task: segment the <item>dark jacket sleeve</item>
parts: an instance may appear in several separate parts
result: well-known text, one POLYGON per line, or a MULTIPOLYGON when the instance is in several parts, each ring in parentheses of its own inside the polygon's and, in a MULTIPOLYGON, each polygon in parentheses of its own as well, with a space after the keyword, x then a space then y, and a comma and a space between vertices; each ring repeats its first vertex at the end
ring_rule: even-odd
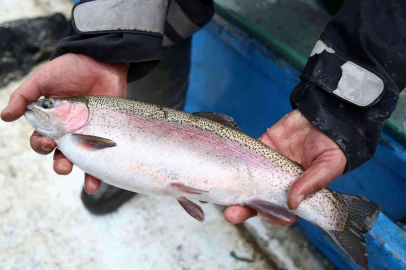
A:
MULTIPOLYGON (((360 107, 338 98, 334 95, 322 89, 315 81, 323 76, 301 76, 302 80, 294 89, 291 94, 291 103, 293 107, 298 109, 311 123, 337 143, 346 155, 347 159, 346 173, 357 168, 370 159, 374 154, 385 120, 389 118, 396 106, 400 91, 406 87, 406 1, 400 0, 347 0, 335 17, 329 22, 320 38, 326 44, 346 60, 353 62, 380 77, 384 83, 384 93, 375 105, 365 108, 360 107)), ((321 65, 316 72, 320 73, 342 63, 331 61, 321 65)), ((337 74, 330 74, 326 71, 324 80, 337 74)), ((305 69, 309 67, 310 59, 305 69)))
POLYGON ((168 17, 171 16, 170 22, 166 21, 165 26, 165 36, 153 35, 146 33, 136 33, 115 31, 115 33, 79 34, 75 33, 59 41, 51 56, 51 60, 68 53, 83 54, 97 60, 106 62, 131 63, 129 74, 129 81, 134 81, 146 75, 149 71, 153 69, 162 57, 163 41, 164 37, 172 45, 176 44, 189 37, 184 35, 185 32, 190 35, 195 32, 208 23, 214 14, 213 0, 172 0, 168 12, 168 17), (175 6, 177 10, 171 11, 175 6), (187 29, 188 25, 193 29, 187 29))

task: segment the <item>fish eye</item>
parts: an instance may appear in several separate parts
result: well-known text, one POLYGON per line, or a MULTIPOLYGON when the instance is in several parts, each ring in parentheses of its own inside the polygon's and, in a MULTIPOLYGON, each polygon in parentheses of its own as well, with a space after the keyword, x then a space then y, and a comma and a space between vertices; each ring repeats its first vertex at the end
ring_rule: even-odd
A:
POLYGON ((44 99, 41 105, 41 107, 45 109, 49 109, 53 108, 54 102, 54 100, 52 99, 46 99, 45 101, 44 99))

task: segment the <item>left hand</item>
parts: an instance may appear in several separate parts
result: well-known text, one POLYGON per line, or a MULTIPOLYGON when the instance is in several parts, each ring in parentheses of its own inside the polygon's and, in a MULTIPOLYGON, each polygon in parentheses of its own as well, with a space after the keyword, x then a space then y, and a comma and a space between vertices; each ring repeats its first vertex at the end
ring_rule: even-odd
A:
MULTIPOLYGON (((46 64, 33 74, 12 94, 8 105, 1 113, 1 119, 8 122, 14 121, 23 116, 26 109, 27 102, 35 101, 42 96, 48 98, 57 97, 70 97, 88 95, 100 95, 122 97, 126 97, 127 85, 127 76, 129 64, 123 63, 104 63, 83 55, 73 54, 66 54, 46 64)), ((30 142, 31 146, 35 152, 45 155, 51 153, 57 145, 52 139, 41 136, 38 132, 34 131, 31 137, 30 142)), ((54 154, 54 170, 59 174, 65 175, 71 172, 73 165, 58 149, 54 154)), ((85 174, 85 190, 92 194, 100 188, 100 181, 92 176, 85 174)))
MULTIPOLYGON (((293 210, 297 209, 300 203, 307 197, 318 192, 343 173, 347 161, 345 155, 335 142, 321 132, 308 121, 297 109, 285 116, 258 139, 273 148, 281 154, 302 165, 306 170, 291 186, 288 193, 288 207, 293 210)), ((224 213, 224 218, 229 222, 234 224, 242 222, 258 214, 255 210, 241 206, 229 206, 224 213)), ((280 219, 263 213, 259 213, 264 220, 275 224, 288 226, 294 223, 298 219, 297 215, 288 222, 280 219)))

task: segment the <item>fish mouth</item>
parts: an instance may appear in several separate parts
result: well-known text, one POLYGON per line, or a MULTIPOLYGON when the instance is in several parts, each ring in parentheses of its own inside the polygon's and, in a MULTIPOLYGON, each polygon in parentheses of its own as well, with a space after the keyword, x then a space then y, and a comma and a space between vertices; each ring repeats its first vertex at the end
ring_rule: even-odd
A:
POLYGON ((34 128, 35 129, 39 128, 46 131, 48 131, 50 130, 43 127, 44 125, 39 126, 37 123, 40 122, 44 123, 48 123, 50 122, 50 118, 48 114, 31 106, 27 106, 26 110, 24 114, 24 115, 27 120, 34 128))
POLYGON ((35 114, 35 111, 32 109, 28 107, 27 106, 25 113, 30 112, 31 112, 35 114))
POLYGON ((46 113, 40 110, 35 108, 36 107, 28 106, 27 105, 26 112, 31 112, 40 117, 42 116, 40 115, 45 115, 47 117, 47 121, 49 121, 49 115, 46 113))

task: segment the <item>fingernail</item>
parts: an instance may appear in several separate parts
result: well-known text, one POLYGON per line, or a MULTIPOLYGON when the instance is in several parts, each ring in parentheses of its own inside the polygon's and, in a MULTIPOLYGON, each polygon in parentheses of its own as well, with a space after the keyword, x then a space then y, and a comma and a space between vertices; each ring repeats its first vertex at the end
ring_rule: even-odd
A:
POLYGON ((94 194, 89 192, 86 190, 86 185, 85 183, 83 187, 85 191, 85 192, 90 195, 90 194, 94 194))
POLYGON ((4 116, 5 117, 6 117, 7 111, 8 106, 7 106, 4 108, 3 109, 0 114, 4 116))
POLYGON ((8 104, 7 106, 3 108, 2 112, 6 111, 9 106, 8 104))
POLYGON ((263 216, 260 214, 259 213, 260 218, 265 222, 277 227, 284 227, 284 226, 275 222, 275 221, 268 217, 264 216, 263 216))
POLYGON ((298 195, 297 202, 298 207, 299 205, 304 199, 304 195, 302 193, 299 197, 298 195))
MULTIPOLYGON (((86 192, 87 193, 90 195, 93 194, 97 193, 98 190, 94 192, 90 192, 86 190, 86 184, 84 184, 84 189, 86 192)), ((90 184, 90 188, 93 188, 95 186, 91 183, 88 183, 89 186, 90 184)))
POLYGON ((258 214, 262 220, 270 223, 273 223, 273 221, 270 217, 266 216, 259 212, 258 213, 258 214))
POLYGON ((273 223, 273 221, 271 219, 260 215, 261 219, 266 222, 274 224, 273 223))
POLYGON ((52 148, 47 145, 42 145, 41 148, 43 151, 48 152, 52 150, 52 148))
POLYGON ((66 163, 65 165, 64 162, 60 162, 58 165, 58 168, 59 170, 64 172, 67 171, 66 163))

